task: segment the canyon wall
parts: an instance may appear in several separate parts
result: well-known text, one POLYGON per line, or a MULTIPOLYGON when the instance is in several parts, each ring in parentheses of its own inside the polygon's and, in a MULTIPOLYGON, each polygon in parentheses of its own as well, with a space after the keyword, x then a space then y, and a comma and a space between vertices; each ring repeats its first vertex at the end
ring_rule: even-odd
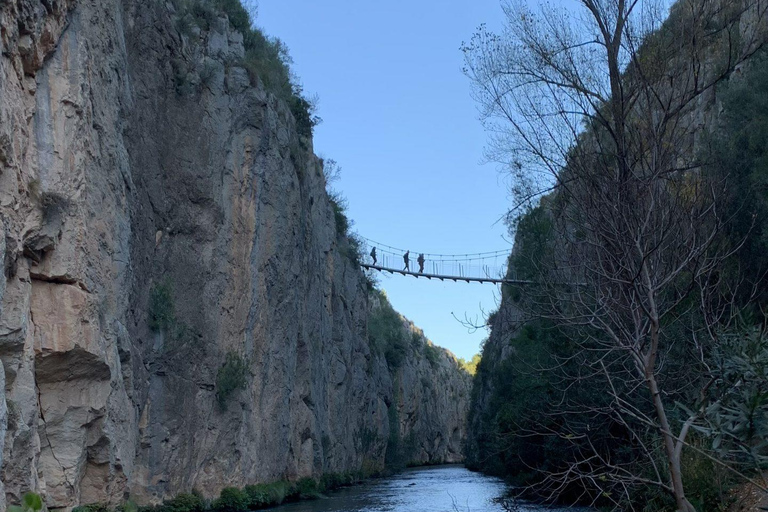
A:
POLYGON ((11 0, 0 5, 0 250, 5 258, 0 282, 0 449, 0 512, 30 489, 41 493, 49 509, 96 502, 115 504, 129 498, 145 504, 195 488, 212 497, 223 487, 383 467, 392 439, 409 439, 413 463, 459 461, 470 382, 449 353, 428 362, 415 348, 397 369, 368 343, 369 285, 344 248, 348 242, 337 230, 320 160, 313 154, 311 140, 298 134, 290 110, 242 67, 243 39, 222 15, 205 30, 181 31, 172 2, 150 0, 11 0))

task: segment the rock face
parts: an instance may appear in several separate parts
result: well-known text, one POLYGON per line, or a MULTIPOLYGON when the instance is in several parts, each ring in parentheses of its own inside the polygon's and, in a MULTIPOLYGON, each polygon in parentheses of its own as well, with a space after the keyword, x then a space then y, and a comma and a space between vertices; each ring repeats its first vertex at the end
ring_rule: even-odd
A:
POLYGON ((9 504, 31 489, 42 493, 48 508, 95 502, 117 503, 130 496, 142 504, 196 488, 210 497, 226 486, 382 467, 393 438, 412 442, 414 462, 459 461, 470 382, 447 353, 431 363, 417 351, 395 372, 367 342, 368 288, 359 268, 337 249, 347 242, 337 233, 320 162, 312 153, 311 142, 298 136, 289 109, 259 86, 237 65, 243 54, 242 36, 220 17, 206 33, 182 36, 176 29, 172 4, 148 0, 11 0, 0 5, 0 247, 4 256, 0 309, 0 478, 9 504), (223 394, 228 353, 246 364, 245 385, 223 394))

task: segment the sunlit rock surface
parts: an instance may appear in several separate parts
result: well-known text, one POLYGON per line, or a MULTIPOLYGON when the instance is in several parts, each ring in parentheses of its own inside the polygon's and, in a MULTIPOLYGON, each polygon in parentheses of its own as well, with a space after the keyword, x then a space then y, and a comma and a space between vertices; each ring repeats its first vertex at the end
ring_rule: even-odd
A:
POLYGON ((390 371, 383 356, 370 350, 367 338, 368 291, 360 270, 336 249, 339 242, 320 164, 307 140, 299 140, 289 109, 251 80, 238 63, 243 54, 242 38, 222 17, 194 41, 176 31, 172 3, 143 0, 13 0, 0 5, 0 242, 5 269, 0 281, 0 351, 4 372, 0 372, 0 479, 9 505, 30 489, 41 493, 48 507, 67 507, 90 502, 153 501, 195 488, 212 497, 225 486, 382 467, 391 425, 389 408, 396 407, 399 433, 412 444, 412 462, 459 461, 470 381, 446 352, 435 365, 416 352, 396 371, 390 371), (228 352, 239 353, 248 363, 247 385, 228 398, 225 411, 216 400, 216 378, 228 352), (163 284, 172 291, 175 329, 155 332, 148 327, 151 291, 163 284))

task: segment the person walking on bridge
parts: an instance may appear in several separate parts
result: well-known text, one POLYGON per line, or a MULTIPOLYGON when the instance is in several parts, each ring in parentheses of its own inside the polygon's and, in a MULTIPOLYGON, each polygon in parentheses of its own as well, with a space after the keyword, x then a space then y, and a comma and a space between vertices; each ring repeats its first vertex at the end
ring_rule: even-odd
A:
POLYGON ((376 266, 377 262, 376 247, 374 246, 371 251, 370 254, 371 257, 373 261, 373 266, 376 266))
POLYGON ((405 265, 403 270, 405 271, 409 271, 409 249, 404 255, 403 257, 405 265))
POLYGON ((425 258, 423 253, 420 253, 418 257, 417 261, 419 265, 419 273, 423 273, 424 269, 425 258))

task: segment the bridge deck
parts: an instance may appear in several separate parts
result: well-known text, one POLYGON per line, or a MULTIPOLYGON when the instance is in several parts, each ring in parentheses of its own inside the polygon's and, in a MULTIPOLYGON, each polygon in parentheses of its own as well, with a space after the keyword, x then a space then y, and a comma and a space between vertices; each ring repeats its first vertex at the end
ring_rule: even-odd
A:
POLYGON ((365 268, 384 272, 397 273, 405 276, 409 275, 418 278, 437 279, 442 281, 447 280, 451 280, 455 282, 462 281, 469 283, 474 282, 483 283, 506 284, 536 284, 536 282, 524 280, 514 280, 508 279, 471 277, 455 276, 436 274, 422 273, 391 268, 361 263, 361 266, 365 268))

